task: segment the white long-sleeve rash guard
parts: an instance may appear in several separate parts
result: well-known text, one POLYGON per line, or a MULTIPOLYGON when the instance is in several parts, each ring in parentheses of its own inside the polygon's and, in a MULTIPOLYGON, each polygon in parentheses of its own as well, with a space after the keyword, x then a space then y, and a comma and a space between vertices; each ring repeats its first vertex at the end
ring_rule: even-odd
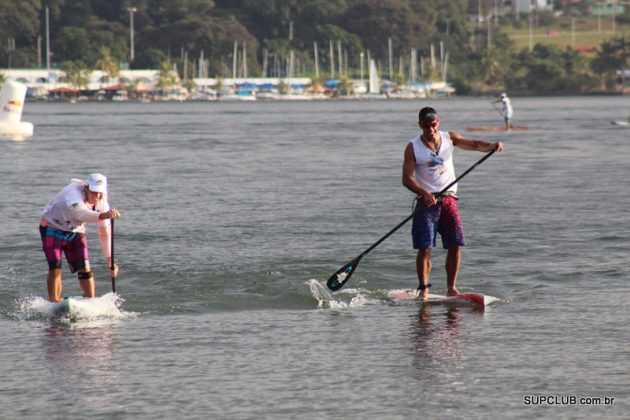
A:
POLYGON ((59 230, 81 233, 86 233, 85 223, 98 223, 98 228, 99 240, 103 256, 108 260, 111 255, 111 240, 110 223, 109 219, 102 220, 98 219, 101 213, 109 211, 110 207, 107 198, 107 194, 92 208, 85 200, 85 192, 83 191, 84 181, 77 179, 72 179, 71 183, 67 186, 47 205, 42 214, 42 218, 43 224, 47 225, 59 230))

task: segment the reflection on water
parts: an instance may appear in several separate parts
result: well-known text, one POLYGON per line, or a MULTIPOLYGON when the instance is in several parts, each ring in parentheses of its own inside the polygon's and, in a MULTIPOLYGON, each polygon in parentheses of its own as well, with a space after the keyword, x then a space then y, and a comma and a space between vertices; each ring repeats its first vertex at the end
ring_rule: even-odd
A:
POLYGON ((60 392, 71 392, 79 407, 95 409, 101 408, 108 404, 109 397, 105 391, 119 381, 119 371, 113 362, 115 353, 119 346, 117 324, 112 322, 102 322, 98 324, 90 323, 86 325, 72 325, 54 324, 43 330, 42 341, 42 348, 45 353, 46 366, 51 376, 57 377, 56 386, 60 392))
POLYGON ((411 325, 410 334, 415 352, 412 364, 419 372, 422 377, 439 374, 440 370, 435 367, 454 369, 462 368, 468 356, 462 345, 462 328, 463 320, 462 315, 483 315, 483 308, 440 307, 429 305, 423 305, 418 311, 417 317, 414 317, 411 325))

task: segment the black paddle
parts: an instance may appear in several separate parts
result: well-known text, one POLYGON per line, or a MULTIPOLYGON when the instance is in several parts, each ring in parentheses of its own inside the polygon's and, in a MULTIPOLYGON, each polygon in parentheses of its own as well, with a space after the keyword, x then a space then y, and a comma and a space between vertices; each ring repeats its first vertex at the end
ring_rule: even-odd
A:
MULTIPOLYGON (((410 220, 413 218, 413 212, 394 228, 376 242, 347 264, 342 267, 327 280, 327 286, 330 290, 335 291, 340 290, 347 281, 354 273, 361 259, 368 253, 376 247, 410 220)), ((493 154, 495 150, 488 153, 437 194, 436 198, 442 196, 446 191, 493 154)))
POLYGON ((114 254, 114 218, 110 219, 111 227, 111 257, 110 255, 111 260, 110 262, 111 264, 110 269, 112 272, 111 278, 112 286, 112 292, 116 294, 115 285, 115 276, 113 275, 113 271, 115 267, 114 254))

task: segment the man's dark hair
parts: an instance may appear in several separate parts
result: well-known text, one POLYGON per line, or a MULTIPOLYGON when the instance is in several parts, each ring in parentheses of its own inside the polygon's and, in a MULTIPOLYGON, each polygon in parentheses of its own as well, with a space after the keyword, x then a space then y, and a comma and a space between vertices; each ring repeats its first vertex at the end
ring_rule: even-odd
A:
POLYGON ((422 124, 429 122, 431 122, 437 119, 437 112, 434 108, 430 107, 425 107, 420 110, 419 115, 419 123, 422 124))

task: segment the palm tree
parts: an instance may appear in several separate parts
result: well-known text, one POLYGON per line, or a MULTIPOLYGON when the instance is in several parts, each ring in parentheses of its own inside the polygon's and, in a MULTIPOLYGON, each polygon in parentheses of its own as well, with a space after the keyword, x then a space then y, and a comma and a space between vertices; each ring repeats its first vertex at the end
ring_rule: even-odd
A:
POLYGON ((430 82, 438 82, 442 81, 442 77, 437 67, 435 67, 429 64, 426 69, 424 80, 430 82))
POLYGON ((137 99, 137 90, 142 80, 141 78, 135 78, 134 80, 130 82, 127 86, 127 91, 129 96, 135 99, 137 99))
POLYGON ((61 64, 61 69, 64 73, 64 75, 61 79, 61 81, 68 83, 73 87, 75 87, 79 90, 84 87, 87 87, 88 83, 90 70, 86 68, 88 67, 81 61, 66 61, 61 64))
POLYGON ((352 85, 350 79, 348 75, 344 75, 340 78, 340 82, 337 87, 337 88, 339 95, 343 96, 347 96, 352 94, 351 89, 352 85))
POLYGON ((284 80, 280 80, 278 84, 278 89, 279 93, 284 94, 285 94, 289 93, 290 89, 290 87, 284 80))
POLYGON ((168 90, 178 85, 179 83, 179 78, 174 70, 171 61, 165 61, 161 63, 159 71, 159 79, 157 85, 163 92, 168 90))
POLYGON ((103 73, 107 76, 108 82, 113 79, 117 79, 120 75, 120 68, 118 62, 112 57, 110 48, 106 47, 100 47, 99 52, 101 57, 96 63, 96 67, 103 71, 103 73))

